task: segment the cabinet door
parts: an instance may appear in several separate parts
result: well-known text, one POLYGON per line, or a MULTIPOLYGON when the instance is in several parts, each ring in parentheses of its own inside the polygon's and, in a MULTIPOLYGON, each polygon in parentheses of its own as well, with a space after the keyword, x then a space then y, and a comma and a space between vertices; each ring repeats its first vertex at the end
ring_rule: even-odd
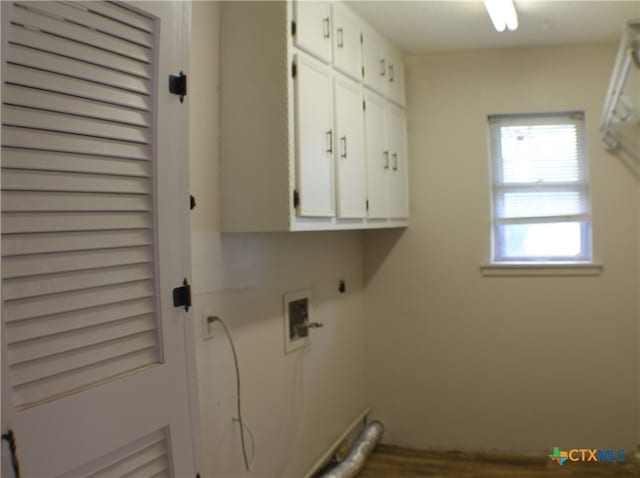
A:
POLYGON ((404 67, 402 56, 398 51, 388 46, 386 49, 387 73, 388 89, 388 97, 397 104, 403 106, 405 105, 404 67))
POLYGON ((388 183, 390 172, 390 155, 387 142, 386 111, 386 101, 377 95, 366 93, 365 125, 367 188, 367 195, 369 203, 368 218, 386 218, 388 214, 388 183))
POLYGON ((311 54, 328 63, 331 62, 331 30, 330 7, 328 2, 310 1, 295 1, 293 4, 293 13, 296 26, 294 40, 296 46, 301 49, 311 54))
POLYGON ((334 67, 358 81, 362 78, 361 39, 360 23, 346 7, 338 4, 333 4, 333 51, 334 67))
POLYGON ((314 60, 299 53, 295 59, 297 67, 295 86, 296 131, 295 138, 297 183, 299 198, 298 216, 330 217, 334 216, 333 171, 333 162, 334 136, 332 128, 332 100, 331 75, 329 70, 314 60))
POLYGON ((389 189, 389 217, 394 218, 404 218, 408 217, 407 163, 406 146, 405 119, 403 110, 393 105, 388 105, 388 111, 389 136, 390 144, 390 166, 389 189))
POLYGON ((383 42, 379 35, 371 28, 365 27, 363 30, 363 39, 362 50, 364 75, 363 79, 366 86, 383 95, 387 94, 387 67, 383 45, 383 42))
POLYGON ((335 85, 335 99, 337 146, 338 218, 364 218, 366 214, 366 178, 365 167, 363 101, 358 85, 345 78, 336 78, 335 85))

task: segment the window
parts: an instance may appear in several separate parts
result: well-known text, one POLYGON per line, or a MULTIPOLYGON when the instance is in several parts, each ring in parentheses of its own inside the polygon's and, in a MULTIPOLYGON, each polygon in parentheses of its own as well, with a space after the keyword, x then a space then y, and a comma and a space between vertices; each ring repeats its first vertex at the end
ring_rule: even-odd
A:
POLYGON ((537 115, 505 115, 489 117, 491 148, 493 196, 493 250, 492 257, 494 262, 591 262, 591 228, 588 171, 585 147, 584 114, 580 112, 537 115))

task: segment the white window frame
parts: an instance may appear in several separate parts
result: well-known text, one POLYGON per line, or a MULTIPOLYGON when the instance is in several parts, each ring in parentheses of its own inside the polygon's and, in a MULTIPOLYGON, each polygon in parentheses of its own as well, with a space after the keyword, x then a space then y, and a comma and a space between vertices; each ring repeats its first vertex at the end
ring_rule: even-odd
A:
POLYGON ((572 111, 568 112, 492 115, 488 117, 490 148, 491 209, 492 219, 491 263, 498 264, 522 263, 529 264, 592 264, 593 257, 592 248, 591 209, 589 167, 586 146, 586 123, 584 111, 572 111), (556 123, 576 124, 578 160, 581 164, 582 177, 577 181, 560 183, 540 184, 534 182, 505 185, 500 176, 502 167, 500 127, 511 124, 526 124, 535 125, 556 123), (499 226, 506 224, 563 223, 581 222, 581 234, 582 254, 578 256, 528 256, 518 257, 505 255, 499 226), (586 210, 581 214, 565 216, 497 218, 496 209, 496 199, 499 193, 507 189, 513 191, 549 190, 560 191, 580 191, 585 196, 586 210))

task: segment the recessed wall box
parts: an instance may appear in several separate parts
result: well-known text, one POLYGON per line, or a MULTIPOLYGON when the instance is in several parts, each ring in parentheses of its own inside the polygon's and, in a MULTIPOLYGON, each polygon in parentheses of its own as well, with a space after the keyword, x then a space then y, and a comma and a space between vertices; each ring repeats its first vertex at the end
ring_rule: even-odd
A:
POLYGON ((307 289, 285 294, 283 302, 284 314, 284 333, 285 353, 289 353, 302 347, 308 343, 309 337, 308 325, 310 318, 310 291, 307 289))

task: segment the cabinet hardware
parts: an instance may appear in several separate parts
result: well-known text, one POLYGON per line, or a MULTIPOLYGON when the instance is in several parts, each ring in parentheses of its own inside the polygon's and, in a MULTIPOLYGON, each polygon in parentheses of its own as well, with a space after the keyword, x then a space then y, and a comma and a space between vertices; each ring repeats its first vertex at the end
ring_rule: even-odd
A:
POLYGON ((396 171, 398 170, 398 157, 397 153, 393 153, 393 157, 394 163, 393 170, 396 171))
POLYGON ((169 75, 169 92, 176 95, 180 96, 180 102, 183 104, 184 98, 187 94, 187 77, 182 70, 179 75, 169 75))
POLYGON ((384 169, 389 169, 389 151, 385 151, 383 152, 385 159, 384 169))
POLYGON ((293 62, 292 63, 292 77, 295 78, 296 78, 297 74, 297 66, 295 61, 293 62))
POLYGON ((191 293, 191 287, 188 282, 186 278, 185 278, 182 286, 173 289, 173 303, 174 307, 180 307, 184 306, 185 311, 188 311, 191 306, 192 302, 191 293))
POLYGON ((293 193, 293 207, 296 208, 299 206, 300 200, 299 194, 297 190, 294 190, 293 193))
POLYGON ((296 34, 296 23, 297 22, 293 21, 291 23, 291 32, 292 36, 295 36, 296 34))
POLYGON ((329 21, 330 21, 329 17, 325 17, 323 20, 323 29, 324 29, 323 33, 324 38, 329 38, 330 36, 330 26, 329 21))
POLYGON ((328 130, 326 134, 327 138, 327 148, 326 152, 329 153, 333 153, 333 141, 332 130, 328 130))
POLYGON ((344 47, 343 34, 343 29, 341 26, 337 31, 337 44, 338 48, 342 48, 344 47))
POLYGON ((389 81, 392 82, 394 81, 394 65, 389 65, 389 81))
POLYGON ((380 60, 381 69, 380 74, 380 76, 385 76, 386 74, 386 63, 384 58, 380 60))
POLYGON ((342 147, 342 151, 343 151, 341 155, 342 158, 347 158, 347 141, 346 136, 344 136, 340 138, 340 139, 342 147))

